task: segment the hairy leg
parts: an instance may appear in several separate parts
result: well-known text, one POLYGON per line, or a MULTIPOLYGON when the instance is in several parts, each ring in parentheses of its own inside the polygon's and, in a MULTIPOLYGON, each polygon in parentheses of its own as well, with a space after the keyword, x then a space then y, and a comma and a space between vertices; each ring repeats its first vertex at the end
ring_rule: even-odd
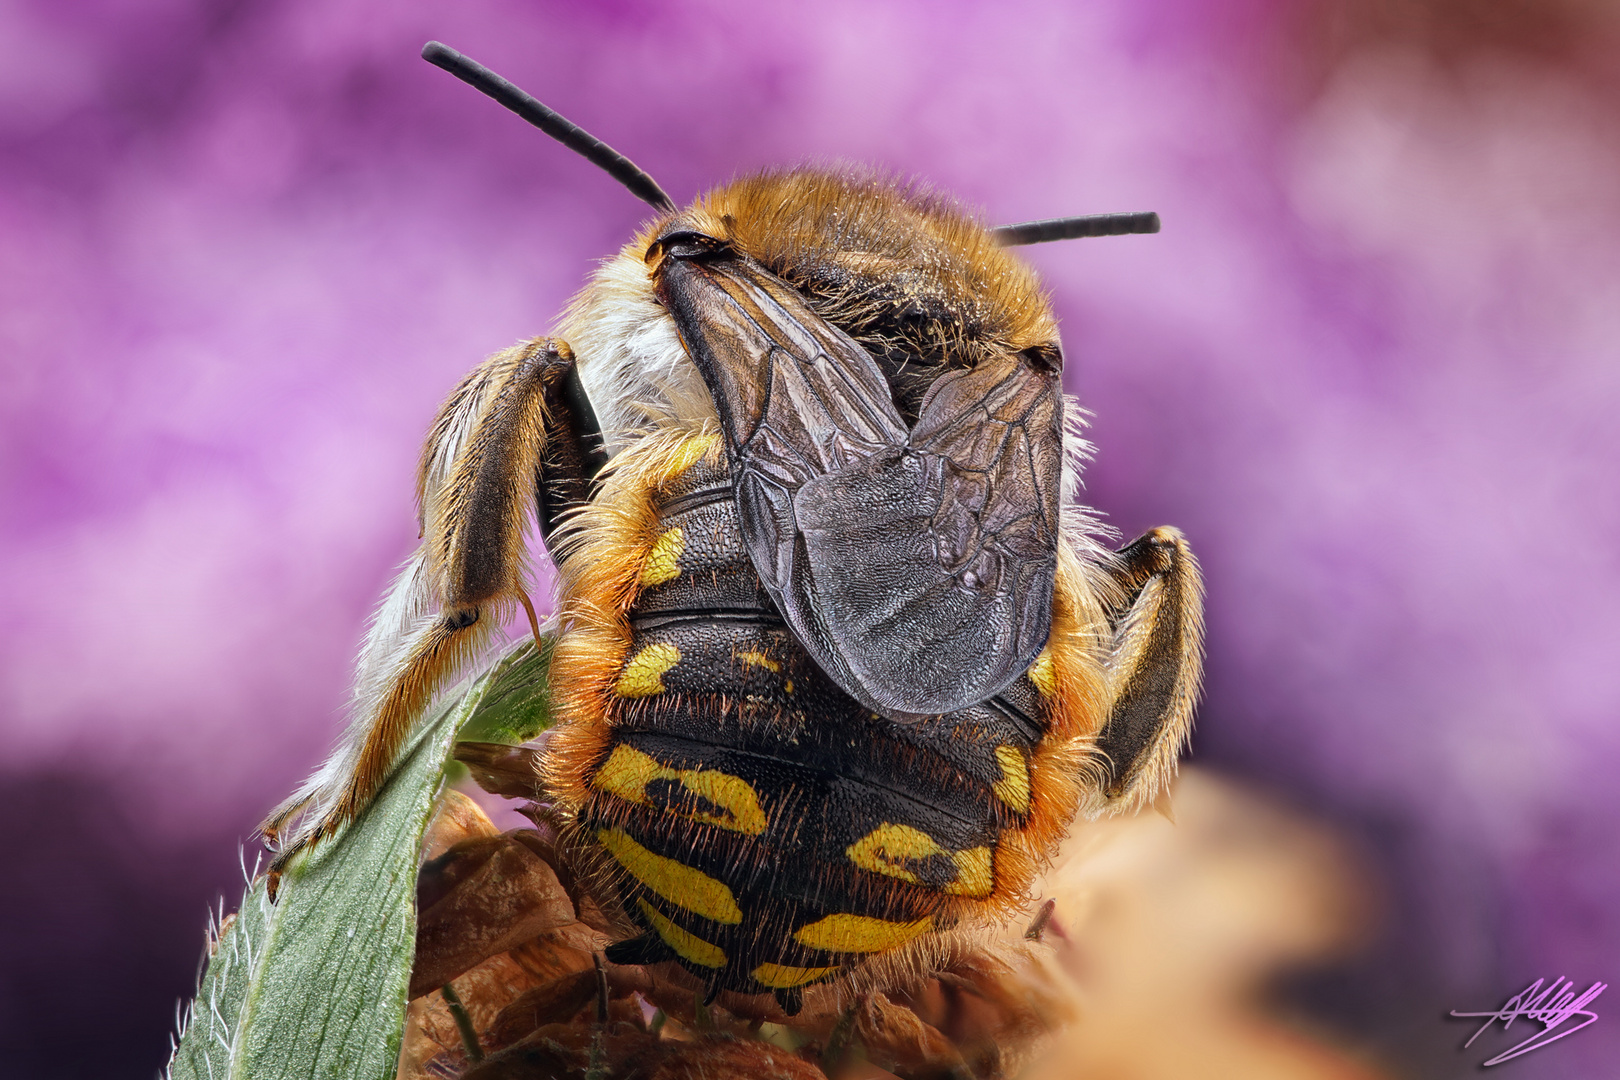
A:
POLYGON ((523 605, 537 634, 539 627, 525 589, 527 550, 524 534, 533 514, 548 541, 566 512, 588 499, 602 453, 594 416, 578 384, 572 352, 561 340, 541 339, 493 356, 467 376, 441 408, 427 439, 417 477, 422 543, 383 600, 359 660, 350 729, 342 743, 314 775, 266 819, 260 830, 279 849, 270 869, 272 886, 299 851, 332 835, 366 809, 391 774, 401 749, 435 697, 483 648, 515 603, 523 605))

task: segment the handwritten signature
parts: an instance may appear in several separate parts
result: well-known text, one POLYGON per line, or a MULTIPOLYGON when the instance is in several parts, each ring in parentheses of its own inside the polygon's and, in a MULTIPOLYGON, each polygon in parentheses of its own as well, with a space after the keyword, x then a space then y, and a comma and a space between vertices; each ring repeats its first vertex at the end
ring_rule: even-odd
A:
POLYGON ((1599 1015, 1587 1008, 1607 987, 1607 983, 1595 982, 1585 991, 1577 994, 1575 985, 1561 976, 1548 985, 1539 978, 1522 991, 1514 995, 1498 1010, 1479 1012, 1451 1011, 1450 1016, 1458 1018, 1486 1018, 1485 1022, 1464 1045, 1465 1049, 1495 1023, 1502 1022, 1504 1031, 1520 1016, 1544 1025, 1543 1029, 1506 1051, 1484 1062, 1483 1066, 1493 1066, 1542 1047, 1574 1033, 1597 1020, 1599 1015), (1573 1018, 1581 1018, 1572 1028, 1563 1026, 1573 1018))

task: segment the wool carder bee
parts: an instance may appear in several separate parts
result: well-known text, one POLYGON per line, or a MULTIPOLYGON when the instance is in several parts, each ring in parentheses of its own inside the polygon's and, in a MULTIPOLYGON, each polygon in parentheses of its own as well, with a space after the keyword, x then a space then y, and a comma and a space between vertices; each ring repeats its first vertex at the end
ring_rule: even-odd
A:
POLYGON ((418 476, 423 543, 383 605, 362 656, 353 737, 264 826, 281 847, 272 871, 365 810, 436 690, 475 657, 526 596, 524 527, 533 515, 561 583, 550 682, 558 716, 536 782, 632 930, 607 953, 617 963, 677 962, 714 992, 772 993, 791 1014, 806 987, 863 967, 916 963, 948 928, 1012 915, 1076 815, 1150 803, 1170 776, 1189 729, 1201 668, 1201 588, 1196 564, 1179 532, 1161 527, 1115 552, 1100 545, 1095 518, 1072 499, 1083 452, 1077 409, 1064 400, 1059 328, 1034 273, 1006 248, 1066 236, 1157 230, 1156 215, 1112 215, 987 229, 948 200, 863 173, 803 168, 753 175, 712 190, 682 210, 629 161, 467 58, 432 43, 423 54, 594 160, 657 210, 659 216, 596 273, 568 309, 558 332, 491 357, 454 390, 431 428, 418 476))

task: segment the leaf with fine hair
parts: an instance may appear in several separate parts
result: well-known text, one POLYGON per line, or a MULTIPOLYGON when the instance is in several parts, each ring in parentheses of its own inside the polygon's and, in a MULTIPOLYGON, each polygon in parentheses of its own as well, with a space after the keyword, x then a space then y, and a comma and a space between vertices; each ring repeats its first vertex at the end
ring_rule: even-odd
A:
POLYGON ((352 1080, 384 1080, 395 1076, 416 937, 415 885, 421 839, 457 732, 466 726, 508 729, 550 721, 544 700, 544 671, 533 643, 524 642, 466 689, 449 694, 417 731, 376 801, 348 829, 292 865, 282 879, 277 903, 269 903, 262 878, 250 885, 234 918, 223 927, 183 1023, 180 1040, 167 1070, 171 1080, 352 1080), (497 716, 483 716, 486 701, 497 716))
POLYGON ((525 743, 553 724, 548 675, 555 639, 554 633, 545 633, 539 643, 527 637, 507 652, 492 673, 492 678, 476 708, 460 729, 459 738, 463 740, 515 744, 525 743))

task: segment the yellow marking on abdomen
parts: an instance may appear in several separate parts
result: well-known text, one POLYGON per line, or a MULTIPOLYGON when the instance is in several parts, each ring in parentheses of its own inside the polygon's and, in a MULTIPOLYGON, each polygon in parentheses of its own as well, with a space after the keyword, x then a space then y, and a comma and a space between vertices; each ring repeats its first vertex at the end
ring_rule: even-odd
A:
POLYGON ((1044 698, 1051 698, 1055 692, 1055 664, 1050 645, 1040 653, 1027 671, 1027 676, 1044 698))
POLYGON ((910 826, 885 822, 846 850, 848 856, 858 867, 919 885, 924 883, 906 864, 936 856, 949 856, 956 869, 955 879, 944 886, 944 891, 951 894, 978 897, 988 896, 993 889, 992 854, 990 847, 983 846, 961 851, 949 851, 927 834, 910 826))
POLYGON ((779 673, 782 665, 763 652, 752 650, 738 652, 736 657, 747 665, 765 668, 774 673, 779 673))
POLYGON ((696 811, 689 816, 694 820, 711 824, 749 835, 757 835, 766 829, 766 818, 755 791, 747 781, 739 777, 716 770, 688 770, 677 773, 680 781, 688 791, 727 812, 728 816, 696 811))
POLYGON ((1021 813, 1029 811, 1030 783, 1027 765, 1021 751, 1011 746, 998 746, 994 751, 1003 776, 992 785, 993 791, 1004 804, 1021 813))
POLYGON ((945 888, 946 893, 977 898, 988 896, 993 890, 993 866, 991 849, 986 846, 951 853, 951 857, 957 868, 957 879, 945 888))
POLYGON ((648 552, 639 583, 644 587, 656 585, 675 579, 681 572, 679 560, 684 551, 684 532, 680 526, 670 528, 658 537, 648 552))
POLYGON ((946 854, 945 850, 929 835, 910 826, 885 822, 845 850, 846 854, 858 867, 916 884, 922 884, 916 874, 905 866, 906 862, 946 854))
POLYGON ((839 968, 833 967, 807 968, 763 963, 751 972, 752 977, 761 984, 774 989, 784 989, 802 986, 837 972, 839 968))
POLYGON ((665 765, 649 755, 626 744, 619 744, 591 781, 594 787, 641 805, 652 805, 644 789, 655 780, 677 781, 689 793, 718 808, 718 813, 702 811, 683 812, 675 807, 661 807, 665 812, 747 835, 758 835, 766 829, 767 821, 756 792, 745 779, 716 770, 680 770, 665 765))
POLYGON ((827 916, 796 931, 793 936, 796 941, 808 947, 835 952, 873 953, 886 951, 903 945, 933 928, 932 916, 908 923, 902 923, 865 916, 841 913, 827 916))
POLYGON ((653 892, 677 906, 719 923, 733 925, 741 922, 742 914, 729 887, 724 883, 694 868, 648 850, 623 831, 615 829, 600 829, 596 834, 598 839, 620 865, 653 892))
POLYGON ((667 643, 655 643, 644 648, 628 661, 614 685, 614 693, 621 698, 638 698, 650 696, 663 692, 665 688, 660 677, 676 665, 681 657, 679 650, 675 645, 667 643))
POLYGON ((661 939, 682 958, 700 966, 711 968, 720 968, 726 965, 726 955, 722 949, 694 935, 673 923, 654 908, 643 898, 638 898, 638 906, 661 939))

